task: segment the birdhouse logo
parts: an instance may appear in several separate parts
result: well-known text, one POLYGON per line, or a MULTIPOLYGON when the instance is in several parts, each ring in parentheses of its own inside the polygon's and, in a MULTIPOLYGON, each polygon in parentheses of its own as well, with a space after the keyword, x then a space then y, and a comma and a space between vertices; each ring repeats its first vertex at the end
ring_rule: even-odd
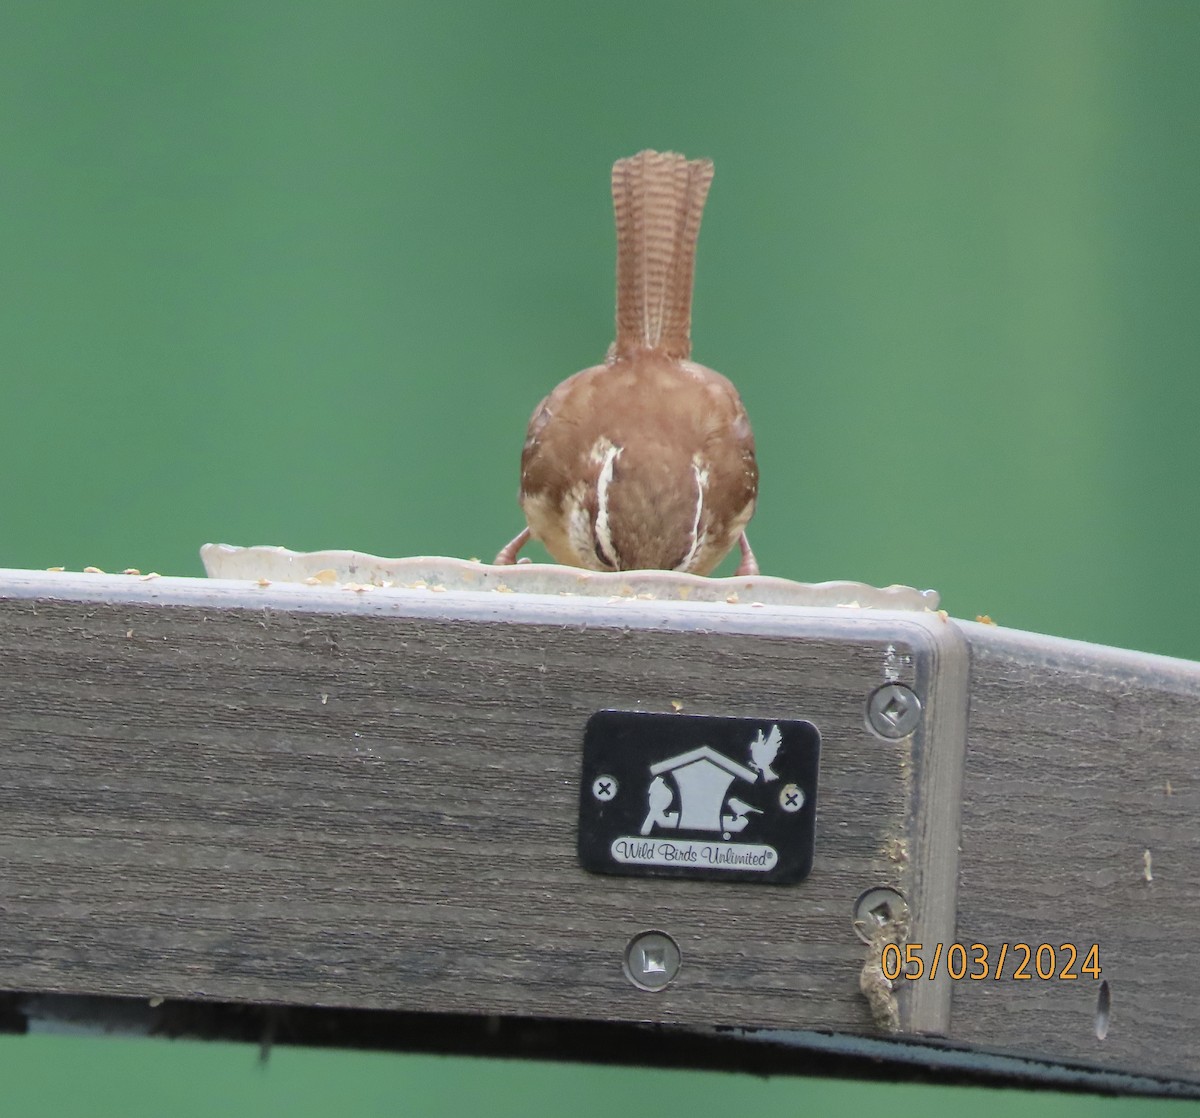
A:
POLYGON ((706 745, 650 766, 651 779, 647 795, 649 810, 641 828, 641 835, 648 835, 656 828, 664 830, 694 830, 720 832, 725 839, 746 829, 752 814, 763 814, 762 810, 731 794, 730 790, 737 779, 752 785, 761 774, 765 780, 778 779, 770 766, 781 741, 778 726, 773 726, 769 738, 764 740, 761 734, 751 743, 752 769, 740 764, 706 745), (756 762, 753 757, 756 746, 760 751, 756 762), (674 789, 668 781, 668 776, 674 781, 674 789))
POLYGON ((818 733, 809 721, 758 723, 745 719, 663 716, 629 712, 602 712, 592 718, 585 744, 585 787, 581 807, 580 853, 586 867, 606 872, 633 872, 633 866, 680 875, 794 880, 808 872, 811 856, 818 733), (690 748, 676 747, 696 731, 690 748), (617 732, 609 737, 600 731, 606 726, 617 732))

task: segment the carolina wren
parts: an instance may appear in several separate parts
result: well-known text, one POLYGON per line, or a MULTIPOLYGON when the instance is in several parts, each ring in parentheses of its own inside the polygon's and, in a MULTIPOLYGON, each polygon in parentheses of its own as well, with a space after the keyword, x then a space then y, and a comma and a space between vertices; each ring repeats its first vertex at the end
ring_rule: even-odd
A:
POLYGON ((604 364, 582 370, 558 385, 537 407, 530 422, 522 454, 519 498, 528 526, 497 555, 496 564, 511 564, 531 536, 541 541, 556 562, 598 570, 664 569, 709 574, 737 543, 742 551, 738 575, 759 573, 744 530, 755 509, 758 475, 752 431, 737 390, 723 375, 690 361, 690 318, 695 252, 702 212, 713 174, 711 160, 688 160, 679 154, 644 151, 613 165, 612 188, 617 234, 617 335, 604 364))

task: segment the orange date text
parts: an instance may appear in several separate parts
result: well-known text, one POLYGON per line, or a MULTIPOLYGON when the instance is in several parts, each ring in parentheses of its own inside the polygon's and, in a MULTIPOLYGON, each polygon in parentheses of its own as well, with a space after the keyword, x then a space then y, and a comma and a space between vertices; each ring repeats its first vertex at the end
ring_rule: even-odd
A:
POLYGON ((1101 972, 1098 944, 1084 945, 1015 942, 1003 943, 993 949, 981 943, 965 944, 886 944, 882 950, 881 968, 888 981, 933 979, 942 974, 953 980, 1058 980, 1099 979, 1101 972))

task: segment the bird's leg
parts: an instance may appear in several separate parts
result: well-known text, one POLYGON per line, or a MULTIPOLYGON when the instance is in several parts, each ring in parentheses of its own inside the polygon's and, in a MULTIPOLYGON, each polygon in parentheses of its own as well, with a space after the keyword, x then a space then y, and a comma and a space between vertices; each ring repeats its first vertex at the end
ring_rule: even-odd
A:
POLYGON ((530 529, 526 527, 503 548, 497 555, 494 561, 494 565, 512 565, 516 563, 518 554, 523 546, 528 542, 531 537, 530 529))
POLYGON ((760 570, 756 559, 750 547, 746 533, 742 532, 739 537, 738 544, 741 555, 741 561, 735 573, 736 576, 751 576, 760 574, 760 570))

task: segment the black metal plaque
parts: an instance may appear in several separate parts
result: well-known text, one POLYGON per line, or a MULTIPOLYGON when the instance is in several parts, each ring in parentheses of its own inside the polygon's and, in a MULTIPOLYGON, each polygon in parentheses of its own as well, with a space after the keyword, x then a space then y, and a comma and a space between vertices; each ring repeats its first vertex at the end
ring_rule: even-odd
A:
POLYGON ((592 715, 585 730, 578 844, 580 863, 591 872, 785 884, 799 881, 812 870, 820 735, 809 721, 603 711, 592 715))

